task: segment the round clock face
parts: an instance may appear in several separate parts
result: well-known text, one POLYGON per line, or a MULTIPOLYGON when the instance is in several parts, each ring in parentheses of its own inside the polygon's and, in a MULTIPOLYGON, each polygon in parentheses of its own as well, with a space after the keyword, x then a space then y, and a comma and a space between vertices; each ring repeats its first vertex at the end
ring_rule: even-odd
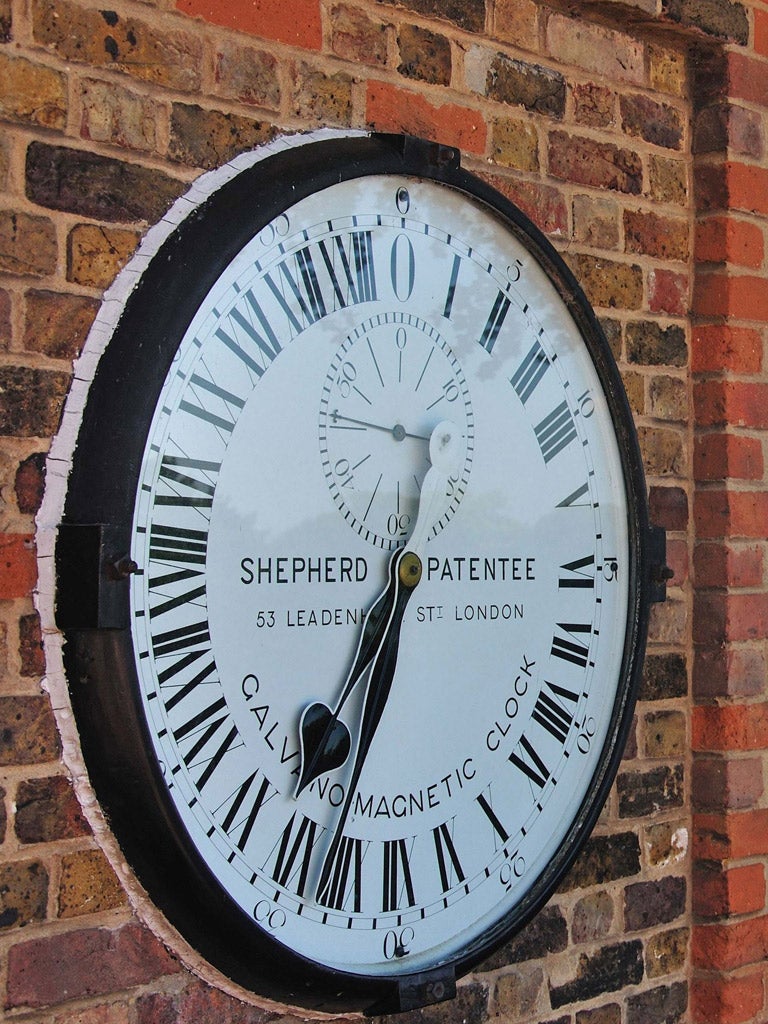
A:
POLYGON ((547 898, 600 809, 628 720, 636 651, 637 551, 630 525, 635 494, 624 449, 632 430, 606 388, 608 357, 584 308, 564 301, 544 242, 510 210, 428 175, 370 169, 360 177, 350 170, 287 197, 264 218, 256 205, 253 230, 236 252, 217 257, 215 229, 203 288, 192 277, 186 315, 141 444, 141 461, 132 501, 130 615, 137 707, 149 756, 163 774, 159 792, 189 857, 259 935, 308 964, 362 978, 386 978, 477 959, 547 898))

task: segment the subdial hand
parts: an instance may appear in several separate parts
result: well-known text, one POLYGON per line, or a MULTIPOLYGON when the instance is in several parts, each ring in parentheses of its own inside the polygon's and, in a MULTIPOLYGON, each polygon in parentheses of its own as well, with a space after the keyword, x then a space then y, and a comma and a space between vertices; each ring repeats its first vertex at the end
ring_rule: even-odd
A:
MULTIPOLYGON (((334 899, 333 886, 334 865, 342 841, 344 828, 363 767, 388 699, 397 664, 401 629, 405 610, 412 594, 421 579, 422 569, 421 555, 441 501, 447 479, 455 468, 460 441, 456 426, 444 421, 436 427, 430 438, 430 455, 432 464, 423 481, 416 524, 406 549, 395 553, 390 562, 388 587, 385 593, 385 607, 388 612, 373 660, 364 702, 354 763, 347 785, 346 797, 335 826, 333 838, 323 861, 317 892, 318 902, 327 904, 334 899)), ((385 613, 380 598, 371 609, 381 618, 385 613)), ((349 685, 349 678, 341 695, 345 701, 349 685)), ((336 711, 333 717, 338 722, 336 711)))
POLYGON ((336 409, 330 414, 330 418, 335 424, 341 421, 356 425, 361 427, 379 430, 392 435, 396 441, 400 441, 407 437, 427 441, 431 440, 429 436, 408 432, 403 425, 398 423, 391 427, 343 415, 336 409))

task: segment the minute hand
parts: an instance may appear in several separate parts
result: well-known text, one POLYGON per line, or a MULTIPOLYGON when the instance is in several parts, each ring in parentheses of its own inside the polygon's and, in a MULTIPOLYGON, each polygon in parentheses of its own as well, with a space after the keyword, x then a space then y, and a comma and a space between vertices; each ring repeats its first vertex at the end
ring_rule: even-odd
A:
POLYGON ((391 611, 372 664, 360 724, 357 751, 347 786, 346 798, 337 821, 333 838, 324 859, 317 891, 317 902, 328 904, 334 895, 334 868, 350 808, 365 761, 388 699, 397 664, 400 634, 405 610, 412 593, 420 581, 422 572, 421 554, 434 521, 436 510, 440 505, 447 479, 455 466, 459 440, 458 431, 452 423, 444 422, 435 427, 430 439, 430 456, 432 464, 423 481, 416 524, 405 549, 395 553, 390 562, 388 592, 392 593, 391 611))

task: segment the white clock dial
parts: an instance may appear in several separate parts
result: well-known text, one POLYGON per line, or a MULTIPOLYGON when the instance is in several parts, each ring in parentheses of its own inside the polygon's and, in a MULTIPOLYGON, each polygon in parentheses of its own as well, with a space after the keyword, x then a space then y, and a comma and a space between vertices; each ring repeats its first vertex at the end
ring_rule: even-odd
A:
MULTIPOLYGON (((547 898, 600 810, 627 731, 645 624, 637 523, 645 507, 628 409, 615 397, 618 376, 588 308, 549 247, 512 207, 459 171, 395 173, 382 155, 358 175, 341 156, 321 184, 300 188, 302 146, 266 182, 271 212, 222 253, 196 280, 142 446, 132 517, 130 615, 138 708, 150 758, 164 773, 157 804, 172 810, 185 863, 217 887, 229 917, 289 962, 374 982, 468 965, 504 938, 547 898)), ((225 224, 240 222, 222 200, 225 224)))

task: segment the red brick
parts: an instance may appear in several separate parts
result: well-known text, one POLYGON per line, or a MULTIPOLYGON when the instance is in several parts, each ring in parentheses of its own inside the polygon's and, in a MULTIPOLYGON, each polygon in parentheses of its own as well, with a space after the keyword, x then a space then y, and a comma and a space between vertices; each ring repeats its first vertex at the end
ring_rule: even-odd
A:
POLYGON ((764 56, 768 56, 768 10, 759 9, 755 9, 753 13, 754 15, 754 49, 756 53, 764 56))
POLYGON ((694 568, 697 587, 701 588, 718 587, 758 587, 762 585, 764 570, 763 549, 759 546, 737 547, 721 543, 698 543, 694 553, 694 568))
POLYGON ((692 934, 692 959, 696 966, 711 970, 729 970, 761 962, 768 953, 768 916, 742 921, 701 925, 694 927, 692 934))
POLYGON ((722 697, 752 697, 762 693, 767 672, 765 658, 762 651, 751 648, 723 648, 716 644, 706 647, 700 647, 695 651, 693 666, 693 690, 696 697, 701 700, 710 700, 722 697))
POLYGON ((37 564, 33 534, 17 534, 1 533, 0 538, 0 600, 26 597, 31 594, 37 580, 37 564))
POLYGON ((762 973, 751 974, 729 977, 722 975, 696 978, 691 990, 691 1011, 693 1024, 740 1024, 761 1019, 764 1002, 762 973))
POLYGON ((369 125, 379 131, 405 132, 437 140, 464 150, 476 153, 485 153, 487 130, 482 115, 477 111, 449 103, 435 106, 418 93, 407 92, 384 82, 370 81, 367 86, 366 109, 366 119, 369 125))
POLYGON ((687 274, 679 273, 662 269, 655 269, 650 271, 648 279, 649 301, 649 307, 652 312, 665 313, 669 315, 688 315, 688 302, 689 282, 687 274))
POLYGON ((186 14, 203 19, 211 23, 307 49, 320 50, 322 43, 322 26, 320 4, 319 0, 297 0, 289 5, 282 0, 229 0, 225 4, 214 0, 176 0, 176 8, 186 14))
POLYGON ((715 481, 727 478, 761 480, 764 471, 762 442, 756 438, 730 434, 716 433, 696 436, 694 446, 694 469, 695 479, 703 481, 715 481))
POLYGON ((768 747, 768 703, 746 704, 721 706, 709 705, 694 708, 692 716, 692 742, 695 750, 728 751, 758 750, 768 747))
POLYGON ((35 939, 13 946, 8 953, 6 1008, 43 1007, 68 999, 87 998, 149 983, 164 976, 178 973, 180 967, 148 930, 137 924, 128 924, 115 930, 96 928, 76 931, 35 939))
POLYGON ((727 54, 728 88, 730 97, 744 100, 764 107, 768 89, 768 62, 752 56, 746 52, 732 51, 727 54))
POLYGON ((768 429, 768 385, 733 381, 706 380, 694 384, 694 409, 697 424, 702 427, 720 426, 743 427, 758 429, 768 429))
POLYGON ((737 860, 768 855, 768 809, 751 809, 707 814, 695 814, 694 823, 693 851, 694 859, 713 860, 737 860))
POLYGON ((710 643, 719 639, 723 643, 750 640, 763 640, 768 638, 768 593, 739 593, 727 594, 702 591, 694 597, 694 641, 698 643, 710 643))
POLYGON ((696 227, 695 236, 695 255, 698 262, 722 262, 755 269, 762 266, 765 253, 763 230, 754 223, 726 217, 714 217, 699 222, 696 227))
POLYGON ((758 374, 762 367, 763 340, 760 332, 749 328, 735 327, 724 324, 716 325, 701 325, 693 327, 691 350, 691 367, 693 371, 702 373, 725 372, 729 371, 742 374, 758 374))
POLYGON ((735 209, 758 214, 768 214, 768 167, 729 162, 726 166, 726 177, 730 206, 735 209))
POLYGON ((762 864, 741 865, 728 869, 715 862, 697 862, 693 867, 692 901, 694 913, 700 917, 713 919, 724 916, 751 913, 764 909, 766 896, 765 870, 762 864))
POLYGON ((693 307, 693 312, 699 316, 716 317, 733 317, 737 319, 768 322, 768 291, 764 278, 751 275, 731 276, 721 272, 699 273, 695 281, 693 307))
POLYGON ((696 811, 724 811, 752 808, 758 804, 764 792, 763 769, 761 757, 740 757, 736 759, 727 753, 716 756, 704 756, 697 754, 694 764, 693 777, 693 806, 696 811))
POLYGON ((15 831, 20 843, 33 844, 75 838, 88 835, 90 830, 84 816, 78 799, 68 779, 60 775, 33 779, 20 783, 17 791, 15 831))

